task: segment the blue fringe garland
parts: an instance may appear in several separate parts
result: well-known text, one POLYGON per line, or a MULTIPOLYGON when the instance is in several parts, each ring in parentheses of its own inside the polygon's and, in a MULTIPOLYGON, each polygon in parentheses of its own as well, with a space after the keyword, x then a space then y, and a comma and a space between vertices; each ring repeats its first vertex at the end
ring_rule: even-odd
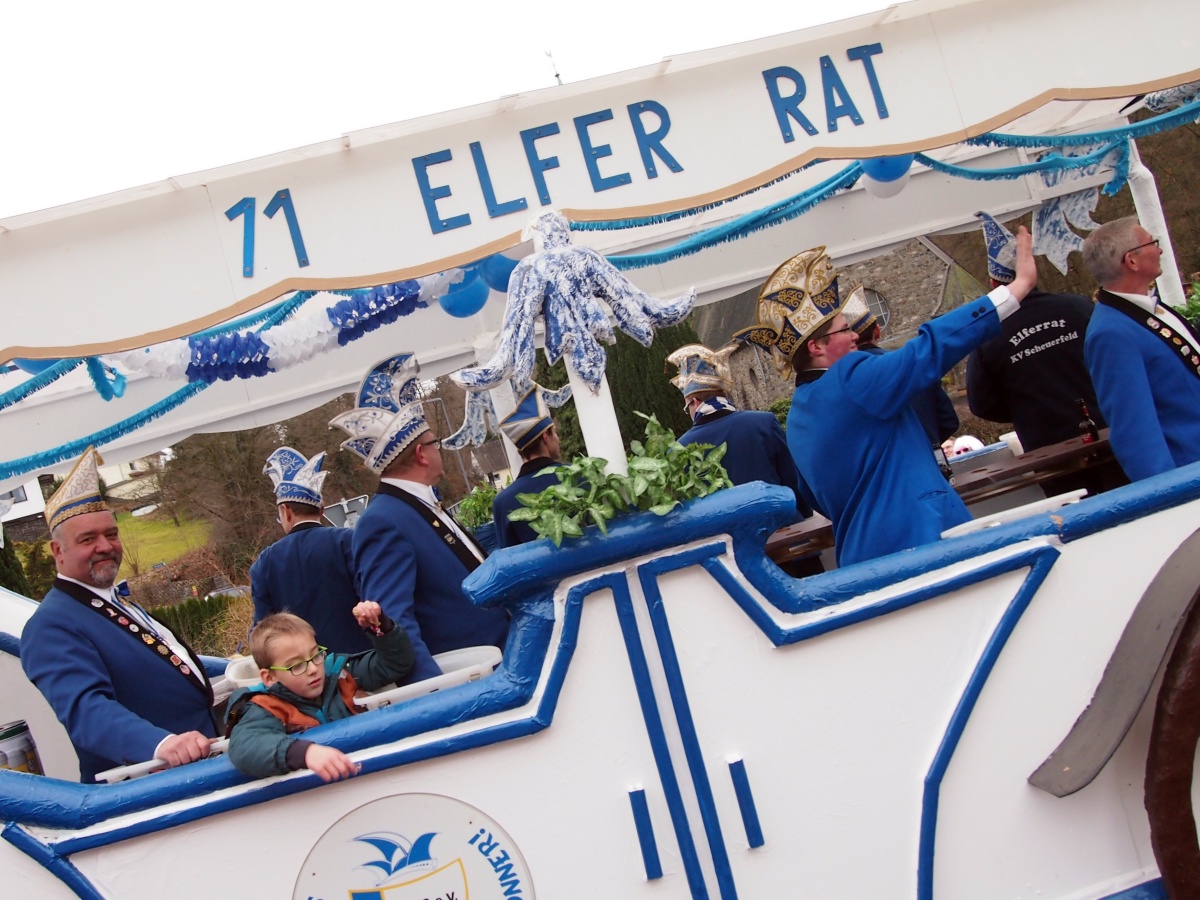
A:
POLYGON ((104 401, 110 401, 115 397, 120 397, 124 395, 126 384, 126 377, 111 366, 104 364, 96 357, 87 357, 85 361, 88 373, 97 392, 104 401))
POLYGON ((80 358, 68 358, 60 360, 41 372, 32 376, 20 385, 0 394, 0 411, 19 402, 63 376, 79 366, 84 361, 80 358))
POLYGON ((0 464, 0 480, 35 471, 79 455, 91 445, 101 446, 116 440, 174 409, 208 387, 208 383, 194 383, 184 387, 138 414, 92 434, 64 444, 52 450, 0 464))
POLYGON ((1057 170, 1073 170, 1100 164, 1109 154, 1115 158, 1112 162, 1113 177, 1104 188, 1104 194, 1111 196, 1118 192, 1127 181, 1129 161, 1128 143, 1124 141, 1113 141, 1090 153, 1076 157, 1064 156, 1056 152, 1047 154, 1037 161, 1021 165, 991 169, 977 169, 941 162, 922 153, 916 154, 916 161, 937 172, 970 180, 1012 180, 1031 174, 1057 170))
POLYGON ((796 196, 697 233, 674 245, 652 253, 606 257, 618 270, 627 271, 667 262, 697 253, 712 246, 738 239, 789 220, 799 217, 833 195, 854 185, 862 175, 861 163, 855 161, 830 178, 796 196))
POLYGON ((1043 136, 1001 134, 993 132, 967 139, 964 143, 980 146, 1042 148, 1073 146, 1120 141, 1148 136, 1197 121, 1200 116, 1200 99, 1169 113, 1165 113, 1143 121, 1125 126, 1085 134, 1073 135, 1043 136))
POLYGON ((570 222, 570 230, 579 232, 621 230, 674 221, 716 208, 779 183, 794 175, 827 160, 815 159, 798 168, 748 190, 723 199, 677 211, 645 217, 618 220, 600 221, 570 222))

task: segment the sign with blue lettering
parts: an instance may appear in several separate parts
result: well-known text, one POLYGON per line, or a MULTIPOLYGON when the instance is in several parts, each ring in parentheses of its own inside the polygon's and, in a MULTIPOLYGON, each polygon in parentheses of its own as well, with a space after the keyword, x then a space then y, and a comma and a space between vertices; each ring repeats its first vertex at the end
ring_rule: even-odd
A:
POLYGON ((259 307, 291 290, 349 288, 396 282, 442 271, 516 247, 529 216, 553 206, 576 222, 654 217, 707 207, 772 184, 817 159, 851 160, 945 147, 1000 126, 1055 99, 1121 98, 1196 78, 1194 35, 1200 28, 1200 4, 1172 3, 1171 28, 1160 31, 1150 54, 1064 53, 1065 37, 1076 47, 1103 47, 1129 15, 1119 0, 1094 0, 1082 17, 1060 3, 965 1, 917 2, 800 32, 665 60, 656 66, 522 94, 425 119, 364 130, 328 142, 8 221, 0 231, 0 296, 37 299, 6 310, 4 348, 14 356, 69 356, 124 349, 200 330, 259 307), (1037 65, 994 66, 1015 50, 1037 65), (80 315, 77 306, 82 285, 95 315, 80 315))
POLYGON ((404 794, 373 800, 344 816, 321 836, 310 852, 297 879, 293 895, 296 900, 332 900, 349 897, 354 900, 534 900, 533 883, 523 857, 510 836, 494 820, 476 808, 449 797, 427 794, 404 794))

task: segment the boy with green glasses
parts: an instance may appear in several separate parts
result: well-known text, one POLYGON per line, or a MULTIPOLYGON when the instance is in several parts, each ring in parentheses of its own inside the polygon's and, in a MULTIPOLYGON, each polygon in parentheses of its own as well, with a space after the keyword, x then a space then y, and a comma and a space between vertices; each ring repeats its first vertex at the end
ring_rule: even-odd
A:
POLYGON ((249 640, 251 654, 259 667, 263 685, 240 689, 231 699, 226 721, 230 759, 240 771, 256 777, 281 774, 308 767, 326 782, 353 776, 360 768, 341 751, 296 736, 317 725, 343 719, 362 711, 353 702, 359 690, 374 691, 406 679, 414 666, 414 651, 408 635, 383 613, 378 603, 365 601, 351 610, 359 625, 368 633, 375 649, 354 655, 332 653, 316 643, 314 630, 306 621, 290 613, 277 613, 264 618, 252 630, 249 640))

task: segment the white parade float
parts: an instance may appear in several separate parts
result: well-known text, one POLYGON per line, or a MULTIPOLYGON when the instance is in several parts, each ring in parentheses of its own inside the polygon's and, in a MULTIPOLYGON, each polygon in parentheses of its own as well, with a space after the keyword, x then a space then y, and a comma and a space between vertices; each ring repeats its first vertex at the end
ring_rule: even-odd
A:
MULTIPOLYGON (((386 898, 797 897, 1165 897, 1166 844, 1181 832, 1159 813, 1157 767, 1179 761, 1177 715, 1160 698, 1178 690, 1198 628, 1187 616, 1200 586, 1200 472, 1195 465, 1071 505, 800 581, 785 576, 762 552, 768 534, 792 518, 790 493, 759 484, 733 488, 659 517, 634 516, 556 549, 544 541, 496 553, 466 582, 473 600, 510 609, 513 629, 494 674, 400 701, 312 732, 362 764, 359 777, 326 786, 310 771, 250 781, 221 757, 117 784, 82 785, 67 735, 19 668, 20 634, 34 601, 0 595, 2 719, 28 722, 48 777, 0 770, 5 893, 12 896, 386 898)), ((1 489, 68 462, 94 441, 112 463, 193 433, 275 422, 353 387, 370 360, 412 349, 429 377, 508 356, 518 374, 534 317, 511 315, 477 286, 530 252, 520 232, 543 206, 563 210, 577 244, 607 256, 644 294, 709 302, 749 289, 798 248, 825 243, 837 263, 868 256, 922 233, 968 227, 979 208, 1006 215, 1036 208, 1074 219, 1096 187, 1141 176, 1131 127, 1121 112, 1133 97, 1195 81, 1200 7, 1171 0, 1153 53, 1105 53, 1130 16, 1127 4, 918 0, 863 17, 426 119, 350 134, 337 141, 0 222, 0 293, 9 300, 0 359, 59 360, 37 375, 7 373, 0 382, 1 489), (901 192, 866 183, 857 158, 921 153, 901 192), (1050 167, 1030 151, 1047 145, 1067 148, 1050 167), (437 297, 464 266, 464 283, 437 297)), ((614 438, 602 422, 604 388, 575 333, 576 394, 592 453, 614 438)), ((1197 844, 1191 808, 1192 733, 1182 789, 1169 785, 1167 806, 1186 813, 1184 843, 1197 844)), ((1151 222, 1150 192, 1137 186, 1140 214, 1151 222)))

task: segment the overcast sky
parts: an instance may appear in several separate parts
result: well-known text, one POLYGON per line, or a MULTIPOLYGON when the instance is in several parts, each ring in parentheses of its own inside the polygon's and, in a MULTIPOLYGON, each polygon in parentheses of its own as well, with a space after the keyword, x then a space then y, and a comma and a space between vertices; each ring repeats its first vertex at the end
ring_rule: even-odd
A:
POLYGON ((0 219, 334 138, 351 131, 391 123, 555 84, 549 50, 565 83, 655 63, 668 56, 786 32, 887 7, 887 1, 743 0, 712 6, 644 0, 523 4, 473 0, 312 2, 308 0, 136 0, 8 3, 0 32, 0 69, 5 75, 0 117, 0 219))

